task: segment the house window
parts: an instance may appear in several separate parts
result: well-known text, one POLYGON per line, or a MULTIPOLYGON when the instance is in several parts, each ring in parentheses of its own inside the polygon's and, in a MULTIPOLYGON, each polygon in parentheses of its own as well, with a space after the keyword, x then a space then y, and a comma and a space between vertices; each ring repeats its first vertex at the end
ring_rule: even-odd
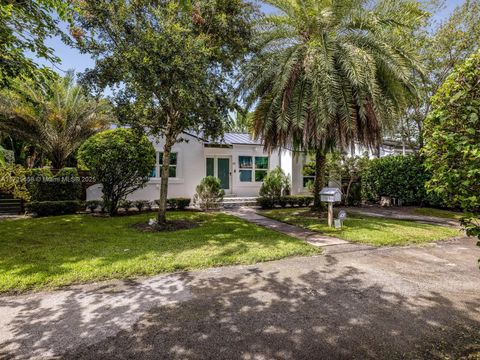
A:
POLYGON ((255 157, 255 181, 258 182, 262 182, 268 171, 268 157, 255 157))
MULTIPOLYGON (((178 155, 176 152, 172 152, 170 155, 169 177, 170 178, 176 178, 177 176, 177 163, 178 155)), ((157 178, 161 177, 161 168, 163 164, 163 152, 157 152, 157 159, 156 164, 153 170, 152 169, 151 177, 153 177, 157 178)))
POLYGON ((240 182, 251 182, 253 181, 258 182, 262 182, 268 171, 268 157, 239 156, 239 166, 240 182))

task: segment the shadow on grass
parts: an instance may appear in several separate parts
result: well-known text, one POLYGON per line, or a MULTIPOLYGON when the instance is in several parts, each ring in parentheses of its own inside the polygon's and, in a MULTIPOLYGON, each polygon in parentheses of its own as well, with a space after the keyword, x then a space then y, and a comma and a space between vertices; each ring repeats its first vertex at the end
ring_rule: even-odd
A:
POLYGON ((327 256, 321 266, 311 267, 292 276, 274 271, 264 272, 258 267, 251 267, 236 273, 223 273, 217 276, 198 276, 186 274, 158 279, 149 284, 127 281, 121 286, 108 286, 98 287, 89 292, 71 290, 51 304, 43 305, 37 300, 21 299, 0 299, 0 306, 15 308, 19 315, 4 325, 13 332, 14 339, 0 344, 5 349, 18 349, 0 351, 0 356, 8 356, 16 352, 31 355, 59 354, 66 359, 232 359, 421 359, 443 359, 446 355, 457 358, 480 350, 479 323, 480 299, 470 297, 463 302, 456 302, 444 294, 430 291, 419 291, 413 296, 407 296, 401 291, 393 291, 370 279, 369 275, 352 266, 339 266, 335 257, 327 256))
POLYGON ((1 222, 0 227, 0 291, 13 290, 25 290, 33 287, 58 286, 77 282, 142 275, 150 275, 162 272, 238 263, 250 263, 293 255, 303 255, 315 252, 302 242, 259 227, 225 214, 206 214, 194 212, 171 212, 168 217, 174 220, 185 219, 200 222, 200 227, 172 232, 148 233, 136 230, 131 225, 140 222, 147 222, 151 214, 123 217, 108 218, 77 215, 1 222))

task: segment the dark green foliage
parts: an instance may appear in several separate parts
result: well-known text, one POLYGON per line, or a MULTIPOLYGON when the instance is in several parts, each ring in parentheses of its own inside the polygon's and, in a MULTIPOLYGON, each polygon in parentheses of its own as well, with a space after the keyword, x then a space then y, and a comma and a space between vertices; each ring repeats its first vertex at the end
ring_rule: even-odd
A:
POLYGON ((121 199, 125 199, 127 195, 144 186, 149 180, 149 175, 155 163, 155 151, 152 144, 145 135, 139 135, 130 129, 118 128, 119 129, 108 130, 97 134, 88 139, 81 147, 78 152, 79 161, 83 163, 89 169, 91 173, 103 187, 103 202, 109 214, 113 216, 116 212, 118 203, 121 199))
POLYGON ((478 219, 480 210, 480 51, 477 51, 462 65, 457 68, 446 80, 432 100, 432 110, 426 119, 424 136, 426 142, 423 153, 426 158, 426 167, 434 174, 427 184, 428 190, 438 195, 450 206, 458 206, 468 213, 463 222, 468 234, 480 238, 480 223, 478 219))
POLYGON ((273 170, 268 172, 264 179, 261 187, 259 193, 260 197, 266 197, 270 198, 277 199, 284 195, 288 194, 290 190, 290 181, 281 168, 277 166, 277 168, 273 170))
POLYGON ((60 20, 68 20, 70 12, 70 2, 58 0, 29 0, 27 1, 1 1, 0 6, 0 83, 2 87, 9 84, 11 79, 21 75, 29 77, 36 77, 44 75, 53 76, 53 71, 46 67, 40 69, 33 59, 40 58, 53 63, 61 61, 53 52, 52 48, 45 44, 45 40, 54 35, 60 35, 58 24, 60 20))
POLYGON ((421 70, 413 47, 404 42, 405 31, 413 31, 425 15, 419 3, 405 0, 361 1, 344 0, 326 1, 293 1, 271 0, 267 3, 278 10, 261 18, 257 27, 258 33, 255 42, 259 49, 241 72, 241 83, 247 105, 256 107, 252 115, 251 127, 255 136, 261 139, 266 149, 270 150, 285 146, 315 152, 315 180, 313 184, 316 208, 321 208, 320 193, 325 177, 325 155, 338 147, 345 148, 354 141, 372 147, 380 144, 384 130, 391 127, 411 98, 415 96, 415 69, 421 70))
POLYGON ((258 197, 256 200, 257 204, 263 209, 269 209, 274 207, 275 205, 275 200, 269 197, 258 197))
POLYGON ((89 95, 85 88, 75 83, 73 74, 69 73, 64 77, 58 77, 48 81, 17 79, 12 84, 11 89, 0 89, 0 130, 35 147, 36 151, 41 153, 50 160, 53 168, 58 170, 66 166, 74 159, 76 151, 82 143, 92 135, 108 128, 113 119, 112 107, 109 101, 89 95))
POLYGON ((26 209, 27 213, 34 213, 39 216, 46 216, 66 214, 73 214, 82 209, 83 202, 76 200, 67 200, 65 201, 33 201, 26 204, 26 209))
POLYGON ((401 199, 404 205, 440 205, 434 197, 427 195, 425 187, 425 183, 430 177, 423 164, 422 158, 415 155, 398 155, 384 157, 371 160, 368 166, 362 173, 362 196, 364 200, 371 202, 378 202, 381 196, 387 196, 401 199))
POLYGON ((37 169, 32 169, 31 175, 27 177, 27 187, 33 201, 52 201, 75 200, 81 199, 82 185, 77 170, 74 168, 64 168, 54 175, 52 173, 48 168, 39 168, 37 169))
POLYGON ((221 186, 220 180, 218 178, 211 176, 207 176, 201 180, 200 184, 196 188, 196 193, 194 197, 194 203, 199 206, 203 210, 210 210, 219 208, 223 199, 225 193, 221 186))
POLYGON ((183 210, 190 205, 191 199, 189 198, 169 198, 167 201, 167 205, 169 209, 174 210, 183 210))
POLYGON ((273 208, 277 206, 284 208, 288 205, 291 207, 306 207, 311 205, 313 201, 313 196, 305 195, 287 195, 289 196, 284 196, 276 198, 266 197, 257 197, 257 204, 263 209, 269 209, 273 208))
POLYGON ((236 66, 250 51, 252 42, 252 19, 256 9, 250 2, 241 0, 212 0, 196 1, 190 9, 183 9, 177 1, 123 0, 102 1, 94 0, 78 1, 77 23, 85 33, 75 39, 78 46, 96 59, 96 67, 84 73, 84 81, 101 88, 113 87, 120 121, 142 131, 146 130, 165 139, 163 147, 164 158, 161 175, 160 200, 157 221, 164 224, 166 220, 165 213, 168 194, 168 173, 169 157, 172 147, 185 130, 202 131, 205 137, 218 137, 223 131, 228 113, 235 101, 232 96, 236 66))
POLYGON ((427 184, 428 189, 442 197, 447 204, 453 207, 458 206, 465 210, 474 212, 480 210, 480 85, 480 52, 478 52, 461 66, 457 68, 441 87, 437 94, 432 99, 432 111, 426 120, 424 136, 426 142, 423 152, 427 169, 431 171, 433 175, 427 184))

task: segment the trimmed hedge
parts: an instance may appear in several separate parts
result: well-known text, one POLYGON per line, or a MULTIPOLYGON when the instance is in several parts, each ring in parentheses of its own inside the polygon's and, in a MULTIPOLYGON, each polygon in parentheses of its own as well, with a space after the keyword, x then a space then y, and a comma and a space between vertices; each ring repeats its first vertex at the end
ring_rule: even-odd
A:
POLYGON ((47 168, 39 168, 35 169, 32 169, 31 175, 27 177, 27 187, 33 201, 52 201, 75 200, 79 200, 82 192, 82 185, 77 170, 74 168, 62 168, 57 174, 53 175, 51 171, 47 168))
POLYGON ((422 158, 416 155, 393 155, 371 160, 368 166, 362 173, 362 197, 365 201, 372 202, 378 202, 382 196, 387 196, 401 199, 404 205, 420 205, 441 206, 442 204, 438 197, 427 193, 425 186, 426 183, 431 177, 424 167, 422 158))
MULTIPOLYGON (((180 197, 181 198, 171 198, 167 199, 167 209, 170 210, 183 210, 190 205, 192 199, 188 198, 184 198, 180 197)), ((159 205, 159 200, 154 201, 156 205, 159 205)))
POLYGON ((291 207, 306 207, 311 205, 313 201, 313 196, 295 195, 289 195, 287 196, 282 196, 274 199, 270 197, 261 197, 257 198, 257 203, 261 208, 266 209, 274 208, 275 206, 279 206, 283 208, 287 207, 287 205, 291 207))
POLYGON ((183 210, 190 205, 191 199, 189 198, 169 198, 171 199, 167 199, 167 204, 168 208, 174 210, 172 209, 179 210, 183 210))
POLYGON ((65 201, 33 201, 26 204, 26 209, 28 213, 34 213, 38 216, 46 216, 68 214, 73 214, 82 209, 83 205, 83 202, 76 200, 69 200, 65 201))

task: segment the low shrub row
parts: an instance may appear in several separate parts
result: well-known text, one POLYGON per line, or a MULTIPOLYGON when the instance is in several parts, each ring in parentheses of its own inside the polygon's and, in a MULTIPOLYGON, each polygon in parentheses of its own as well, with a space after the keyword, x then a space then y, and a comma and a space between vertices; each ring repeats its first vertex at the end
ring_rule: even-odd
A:
MULTIPOLYGON (((139 200, 135 201, 127 200, 123 200, 119 202, 118 207, 123 209, 127 214, 130 209, 135 208, 140 212, 145 211, 151 210, 154 204, 158 206, 159 204, 159 200, 150 201, 146 200, 139 200)), ((191 199, 189 198, 171 198, 167 200, 167 209, 172 210, 184 210, 190 205, 191 199)), ((94 212, 98 210, 101 212, 105 212, 102 200, 92 200, 85 202, 86 210, 87 208, 90 212, 94 212)))
POLYGON ((171 199, 167 199, 167 205, 168 209, 175 210, 183 210, 190 205, 191 199, 189 198, 169 198, 171 199))
POLYGON ((311 205, 313 201, 313 196, 291 195, 286 196, 281 196, 277 198, 265 197, 261 197, 257 198, 257 203, 260 207, 264 209, 268 209, 273 208, 277 206, 284 208, 288 206, 293 207, 306 207, 311 205))
POLYGON ((76 200, 66 200, 64 201, 33 201, 26 204, 26 209, 27 213, 35 214, 38 216, 46 216, 68 214, 73 214, 83 209, 83 202, 76 200))

